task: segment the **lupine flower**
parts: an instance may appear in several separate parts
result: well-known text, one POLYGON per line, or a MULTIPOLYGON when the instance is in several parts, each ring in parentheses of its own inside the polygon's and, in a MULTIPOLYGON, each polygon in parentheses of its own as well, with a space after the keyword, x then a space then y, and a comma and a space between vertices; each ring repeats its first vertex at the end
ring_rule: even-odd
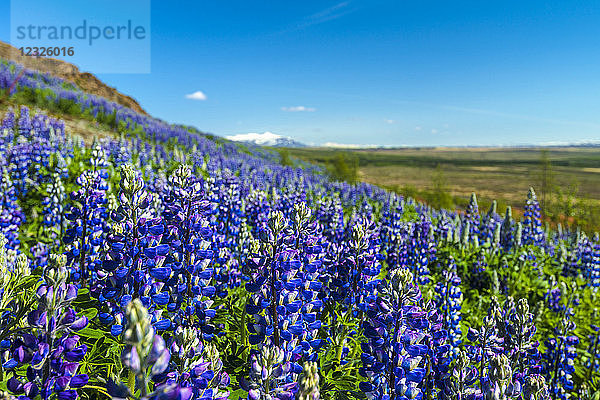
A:
POLYGON ((42 204, 44 207, 44 224, 50 232, 50 235, 54 242, 54 246, 59 246, 65 229, 65 224, 64 205, 66 198, 65 191, 61 177, 57 172, 52 175, 52 181, 47 186, 47 192, 48 196, 43 200, 42 204))
POLYGON ((314 311, 318 311, 322 306, 322 302, 314 298, 314 293, 309 288, 307 302, 303 305, 301 294, 302 281, 298 276, 302 263, 297 258, 298 251, 287 247, 295 242, 291 229, 280 211, 272 211, 269 216, 268 227, 261 230, 261 243, 255 242, 247 263, 251 273, 251 279, 245 286, 247 291, 251 294, 246 307, 248 314, 253 315, 255 319, 254 323, 248 323, 251 344, 258 344, 263 342, 267 337, 271 337, 275 346, 282 346, 282 341, 295 342, 299 338, 304 338, 308 327, 303 322, 304 318, 312 318, 312 325, 321 322, 314 320, 314 311), (308 315, 303 317, 303 310, 308 315))
POLYGON ((239 179, 229 171, 225 170, 215 182, 215 185, 212 187, 213 195, 210 200, 217 205, 214 215, 213 227, 216 232, 223 236, 222 240, 226 242, 230 241, 236 235, 239 230, 242 215, 241 198, 239 179))
POLYGON ((0 145, 3 151, 6 151, 6 146, 11 143, 12 143, 14 134, 15 120, 15 114, 12 108, 9 108, 4 117, 0 125, 0 145))
POLYGON ((525 383, 523 389, 523 396, 524 400, 550 400, 550 395, 546 383, 545 379, 542 375, 534 374, 530 374, 525 379, 525 383))
POLYGON ((360 375, 369 380, 360 383, 361 390, 371 399, 398 399, 404 396, 408 398, 419 398, 423 388, 423 383, 428 365, 426 356, 429 352, 429 347, 423 343, 423 336, 421 332, 428 324, 426 314, 416 305, 421 296, 419 289, 412 282, 414 277, 407 269, 394 270, 389 281, 382 282, 381 294, 367 308, 367 320, 363 322, 364 333, 368 341, 361 345, 363 352, 361 358, 363 365, 359 371, 360 375))
POLYGON ((479 385, 479 390, 483 390, 486 384, 487 378, 487 372, 490 360, 492 356, 499 354, 503 351, 501 338, 499 338, 495 318, 489 315, 484 318, 483 324, 479 329, 469 328, 467 338, 471 344, 466 346, 473 364, 477 369, 479 385))
POLYGON ((90 278, 95 279, 94 273, 100 265, 99 254, 106 233, 109 229, 106 222, 108 216, 106 208, 106 192, 109 187, 106 181, 108 174, 103 168, 106 162, 104 152, 97 146, 94 150, 90 159, 91 169, 85 171, 75 180, 81 189, 71 193, 70 198, 74 203, 66 217, 71 223, 70 227, 66 232, 63 240, 67 247, 68 264, 72 266, 74 278, 81 276, 83 284, 90 278))
POLYGON ((432 243, 433 228, 430 219, 421 215, 419 222, 414 224, 412 236, 408 241, 408 245, 406 250, 408 253, 408 265, 412 272, 418 279, 418 284, 425 285, 430 281, 430 272, 428 267, 430 263, 434 262, 436 257, 436 248, 432 243))
POLYGON ((465 211, 463 222, 463 231, 466 236, 468 241, 478 243, 479 236, 480 232, 480 218, 476 195, 472 192, 470 199, 470 201, 465 211))
POLYGON ((23 319, 33 306, 33 302, 28 303, 28 297, 32 295, 37 282, 36 276, 32 276, 27 257, 22 253, 15 257, 14 251, 5 247, 7 241, 0 233, 0 309, 2 313, 0 317, 0 335, 4 338, 0 343, 0 363, 3 364, 12 356, 9 350, 11 346, 13 338, 9 335, 12 329, 20 325, 23 319), (24 295, 25 300, 22 300, 18 298, 24 295))
POLYGON ((171 188, 164 200, 165 209, 163 213, 166 229, 162 242, 169 243, 171 251, 165 260, 164 267, 173 270, 173 275, 166 283, 176 288, 168 303, 169 311, 179 310, 183 304, 187 305, 181 318, 186 321, 196 318, 202 328, 206 339, 212 337, 212 327, 207 325, 215 310, 210 310, 216 290, 213 279, 214 269, 210 267, 214 254, 212 247, 213 230, 210 225, 209 218, 213 205, 207 200, 203 183, 191 174, 189 166, 181 165, 170 178, 171 188))
POLYGON ((481 219, 480 229, 480 233, 481 243, 491 243, 496 241, 494 236, 498 235, 498 243, 499 241, 500 227, 502 222, 502 218, 497 214, 497 203, 495 199, 491 205, 489 210, 481 219))
POLYGON ((79 363, 84 357, 87 351, 86 345, 79 345, 79 336, 72 333, 85 328, 88 322, 85 316, 79 317, 70 305, 77 295, 76 285, 66 283, 68 279, 68 272, 65 267, 66 256, 54 256, 51 263, 44 272, 44 283, 37 288, 38 309, 29 313, 27 318, 29 330, 19 335, 13 342, 11 348, 13 357, 3 364, 3 368, 12 370, 24 364, 28 365, 25 382, 15 374, 8 382, 8 387, 11 392, 23 395, 25 399, 34 399, 39 394, 42 399, 48 399, 53 393, 57 393, 59 398, 77 399, 77 389, 87 384, 89 378, 84 374, 77 375, 79 363))
POLYGON ((577 352, 576 347, 579 342, 579 337, 572 334, 576 326, 573 319, 574 313, 573 306, 578 303, 575 283, 570 288, 562 281, 560 287, 561 296, 560 301, 561 305, 558 309, 561 314, 561 320, 559 326, 555 327, 555 336, 545 341, 546 350, 543 354, 543 370, 549 386, 549 392, 553 398, 567 399, 571 397, 570 393, 574 388, 573 380, 574 366, 574 360, 577 356, 577 352))
MULTIPOLYGON (((583 358, 583 364, 587 371, 585 375, 586 384, 593 388, 600 388, 600 377, 598 373, 600 370, 600 328, 596 322, 598 318, 600 310, 596 308, 592 312, 592 323, 590 323, 587 338, 589 343, 583 358)), ((580 390, 580 394, 585 394, 584 390, 580 390)))
MULTIPOLYGON (((121 355, 122 363, 135 375, 136 387, 140 387, 140 394, 142 398, 146 398, 150 393, 149 385, 152 377, 164 373, 168 367, 170 359, 170 352, 161 336, 156 334, 150 322, 150 317, 146 309, 139 299, 135 299, 127 305, 126 315, 128 323, 126 329, 123 334, 123 340, 126 345, 121 355)), ((185 399, 189 399, 192 390, 188 388, 182 389, 177 388, 178 391, 182 391, 186 393, 185 399)), ((114 392, 110 394, 115 395, 115 388, 110 388, 114 392)), ((169 386, 169 389, 174 390, 176 387, 169 386)))
POLYGON ((526 299, 519 299, 516 305, 512 298, 509 296, 502 308, 494 297, 489 312, 496 319, 497 336, 502 349, 503 355, 507 356, 508 366, 512 372, 511 378, 512 392, 520 392, 523 385, 525 377, 534 374, 539 374, 541 371, 540 361, 541 355, 538 349, 539 342, 533 340, 536 332, 536 328, 533 322, 533 314, 529 312, 529 306, 526 299))
POLYGON ((470 365, 470 360, 467 352, 463 350, 459 350, 453 365, 450 375, 443 381, 444 385, 444 389, 440 394, 440 400, 459 400, 472 398, 477 399, 482 399, 483 395, 478 387, 473 387, 473 384, 478 380, 478 373, 476 368, 470 365))
POLYGON ((461 314, 462 292, 460 288, 461 280, 456 271, 456 265, 453 258, 450 258, 448 267, 443 271, 443 281, 436 283, 436 301, 439 312, 443 319, 443 325, 447 332, 452 355, 457 355, 462 335, 460 326, 461 314))
POLYGON ((329 242, 337 242, 341 240, 343 234, 344 224, 344 211, 338 194, 337 193, 330 197, 328 196, 319 199, 316 208, 315 217, 322 228, 323 234, 329 242))
POLYGON ((178 327, 171 338, 167 341, 171 354, 171 362, 175 365, 173 369, 152 378, 160 387, 176 385, 185 388, 193 389, 191 399, 210 400, 208 399, 223 400, 229 398, 229 393, 226 389, 230 382, 229 376, 223 369, 223 364, 216 348, 212 344, 202 345, 202 332, 196 327, 178 327))
POLYGON ((319 373, 317 364, 314 362, 306 362, 303 367, 303 371, 299 380, 299 388, 297 396, 297 400, 319 400, 320 396, 319 387, 319 373))
POLYGON ((366 220, 361 219, 353 224, 351 236, 346 247, 337 250, 337 260, 328 266, 330 277, 331 275, 330 289, 333 299, 352 307, 357 307, 369 296, 373 294, 379 281, 376 277, 380 271, 380 267, 378 256, 378 242, 377 233, 373 230, 376 228, 366 220))
POLYGON ((244 379, 241 384, 242 388, 248 392, 248 400, 276 399, 279 400, 290 400, 294 399, 294 393, 297 388, 297 383, 289 380, 292 369, 286 351, 277 346, 270 346, 266 345, 261 348, 260 352, 256 352, 251 355, 250 364, 250 376, 248 380, 244 379))
POLYGON ((483 391, 487 400, 504 400, 519 394, 520 392, 520 384, 518 383, 512 382, 512 371, 508 357, 504 354, 495 354, 490 357, 488 376, 483 385, 483 391))
POLYGON ((593 239, 592 257, 589 276, 590 276, 590 283, 593 288, 594 292, 598 291, 600 287, 600 235, 596 232, 593 239))
MULTIPOLYGON (((126 164, 120 167, 121 177, 118 209, 111 213, 111 218, 114 222, 113 231, 106 237, 109 249, 103 258, 101 263, 98 285, 95 289, 95 295, 106 305, 108 314, 100 313, 101 323, 112 325, 111 332, 117 336, 123 331, 123 310, 132 298, 140 298, 143 304, 154 311, 154 305, 162 306, 168 303, 170 295, 165 289, 165 283, 172 274, 171 268, 163 265, 170 248, 169 244, 162 244, 161 240, 164 230, 161 218, 147 218, 146 211, 149 205, 151 196, 145 189, 143 180, 133 169, 131 165, 126 164)), ((169 320, 165 318, 157 328, 167 329, 171 325, 169 320)))
POLYGON ((532 187, 530 188, 528 194, 527 201, 525 207, 523 226, 523 245, 529 245, 533 244, 538 246, 544 243, 544 233, 541 227, 541 216, 540 207, 535 193, 532 187))
POLYGON ((25 220, 25 216, 17 202, 17 193, 6 168, 3 168, 0 180, 0 232, 7 240, 6 246, 13 249, 18 249, 20 242, 18 238, 18 232, 21 225, 25 220))
POLYGON ((581 255, 581 268, 583 277, 587 280, 587 285, 592 287, 596 292, 600 286, 600 241, 596 232, 594 239, 590 240, 586 238, 579 243, 579 251, 581 255))
POLYGON ((507 206, 505 216, 501 226, 500 235, 500 244, 506 253, 509 251, 513 245, 514 239, 513 227, 514 223, 512 219, 512 215, 511 206, 507 206))

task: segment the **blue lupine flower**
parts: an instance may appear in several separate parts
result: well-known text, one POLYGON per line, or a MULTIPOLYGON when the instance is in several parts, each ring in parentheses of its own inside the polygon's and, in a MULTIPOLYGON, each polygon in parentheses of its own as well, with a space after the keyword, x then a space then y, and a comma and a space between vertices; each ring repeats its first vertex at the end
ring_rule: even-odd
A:
POLYGON ((65 191, 61 177, 57 172, 52 175, 51 181, 47 186, 47 192, 48 196, 43 200, 42 204, 44 207, 44 225, 49 231, 51 237, 55 243, 53 247, 60 245, 60 242, 65 230, 65 220, 64 205, 66 198, 65 191))
POLYGON ((364 334, 368 341, 361 345, 363 352, 361 358, 363 365, 359 371, 360 375, 368 379, 366 383, 361 381, 360 388, 371 399, 400 398, 404 395, 408 398, 420 398, 424 385, 423 383, 428 366, 427 355, 431 349, 423 342, 422 330, 429 324, 425 312, 421 311, 417 304, 421 297, 419 289, 413 282, 413 275, 406 268, 392 271, 389 281, 381 282, 380 294, 369 304, 366 312, 367 318, 363 323, 364 334))
MULTIPOLYGON (((163 215, 166 227, 162 243, 169 243, 171 251, 166 258, 164 263, 165 267, 173 271, 173 276, 168 280, 167 284, 178 288, 169 300, 170 311, 179 310, 184 303, 189 307, 182 311, 187 315, 181 317, 186 320, 195 315, 201 326, 207 325, 209 309, 216 290, 212 277, 214 272, 210 265, 214 255, 212 247, 213 230, 208 219, 213 206, 207 199, 203 182, 192 175, 189 166, 181 165, 173 174, 170 180, 172 186, 168 194, 164 199, 164 210, 163 215)), ((207 338, 212 336, 212 327, 206 327, 204 334, 207 338)))
POLYGON ((575 283, 570 288, 562 281, 559 287, 561 294, 559 311, 561 314, 560 326, 555 327, 555 336, 550 338, 545 341, 546 350, 543 356, 543 371, 549 386, 550 394, 555 398, 566 399, 570 397, 570 393, 574 390, 573 376, 574 372, 574 360, 577 356, 577 352, 576 347, 579 342, 579 337, 571 333, 576 329, 576 325, 573 319, 574 313, 574 307, 578 302, 575 283))
POLYGON ((100 265, 99 254, 106 234, 109 229, 107 222, 108 213, 106 207, 107 202, 106 193, 109 187, 106 181, 108 174, 103 168, 106 164, 104 153, 100 147, 96 146, 90 159, 91 169, 85 171, 75 180, 81 189, 71 193, 70 197, 74 204, 66 215, 67 220, 71 221, 70 227, 66 232, 63 240, 67 247, 68 264, 72 266, 75 280, 80 276, 84 285, 90 278, 93 282, 97 278, 96 271, 100 265))
MULTIPOLYGON (((94 295, 107 307, 109 316, 104 323, 113 325, 110 330, 117 335, 121 333, 125 322, 124 311, 131 299, 139 298, 145 306, 155 312, 155 305, 162 306, 166 304, 170 295, 166 283, 172 275, 171 267, 163 265, 171 246, 162 243, 164 228, 161 218, 148 218, 146 212, 152 196, 145 190, 143 181, 130 164, 120 166, 121 177, 118 209, 112 212, 111 218, 114 222, 113 229, 106 239, 109 250, 102 256, 97 288, 94 288, 94 295)), ((158 313, 154 318, 155 328, 161 330, 169 329, 171 324, 170 320, 157 318, 158 313)))
POLYGON ((472 192, 470 199, 470 201, 465 211, 463 222, 463 235, 466 235, 468 241, 474 243, 478 243, 479 239, 480 231, 480 218, 476 195, 472 192))
MULTIPOLYGON (((135 299, 127 304, 126 311, 127 327, 123 334, 123 339, 126 345, 122 352, 121 357, 122 362, 131 372, 135 378, 136 386, 140 388, 140 399, 163 399, 167 398, 174 399, 188 400, 192 397, 193 391, 191 387, 183 387, 176 383, 158 385, 153 392, 148 393, 150 384, 153 379, 160 379, 168 369, 171 358, 171 354, 162 337, 155 333, 150 321, 150 315, 139 299, 135 299)), ((133 396, 125 385, 120 385, 110 381, 107 389, 111 396, 124 398, 133 396)))
POLYGON ((456 265, 453 258, 450 257, 448 266, 443 273, 443 281, 436 283, 436 301, 439 312, 443 319, 443 325, 448 333, 448 338, 451 349, 451 355, 456 356, 458 352, 459 346, 462 342, 462 335, 460 326, 461 314, 462 292, 460 286, 461 280, 456 271, 456 265))
POLYGON ((19 229, 21 225, 25 220, 25 217, 17 201, 16 191, 7 170, 4 167, 0 179, 0 231, 7 240, 6 247, 17 250, 20 244, 18 236, 19 229))
POLYGON ((270 346, 264 345, 259 352, 253 352, 250 359, 250 374, 249 379, 242 380, 241 384, 242 388, 248 392, 248 400, 274 399, 283 400, 290 400, 294 399, 294 393, 297 388, 297 383, 288 381, 293 370, 292 366, 289 360, 289 353, 277 346, 270 346))
POLYGON ((502 218, 497 214, 497 203, 495 199, 491 205, 487 213, 481 217, 480 228, 480 243, 490 243, 494 242, 494 236, 497 232, 498 236, 500 232, 500 227, 502 222, 502 218))
POLYGON ((16 336, 11 346, 12 358, 4 362, 3 369, 14 370, 23 365, 29 365, 25 380, 16 374, 11 377, 8 386, 10 392, 32 399, 39 395, 44 399, 48 399, 55 393, 61 398, 77 398, 77 392, 73 390, 87 384, 88 378, 85 374, 77 374, 78 367, 88 349, 85 344, 79 345, 79 336, 72 334, 84 328, 89 324, 85 316, 79 317, 70 305, 77 295, 76 285, 66 283, 68 279, 68 272, 65 267, 66 257, 53 256, 51 264, 44 271, 44 283, 37 288, 38 308, 27 316, 28 330, 16 336))
POLYGON ((202 332, 197 328, 190 327, 184 328, 178 327, 173 336, 168 340, 172 363, 173 369, 153 378, 159 388, 171 385, 178 385, 192 390, 191 399, 196 400, 223 399, 228 398, 229 394, 226 388, 231 384, 229 376, 223 369, 223 363, 216 348, 212 344, 202 345, 202 332))
POLYGON ((525 207, 523 226, 523 235, 522 240, 524 245, 534 245, 539 246, 543 244, 545 240, 543 231, 541 225, 541 216, 540 207, 535 193, 532 187, 530 188, 528 194, 527 201, 525 207))
POLYGON ((500 236, 500 244, 504 251, 507 252, 512 248, 514 241, 514 222, 512 219, 512 213, 511 208, 509 205, 506 209, 505 217, 501 225, 500 236))

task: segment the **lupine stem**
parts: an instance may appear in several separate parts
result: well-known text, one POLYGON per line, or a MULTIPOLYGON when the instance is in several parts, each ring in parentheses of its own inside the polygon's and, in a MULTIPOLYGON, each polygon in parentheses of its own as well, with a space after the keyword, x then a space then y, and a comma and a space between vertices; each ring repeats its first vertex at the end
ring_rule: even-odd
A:
POLYGON ((392 356, 390 360, 390 369, 388 379, 388 385, 393 394, 390 400, 395 400, 396 396, 395 385, 395 381, 394 370, 396 366, 396 360, 397 354, 396 349, 398 332, 401 324, 402 314, 402 310, 399 310, 398 318, 396 320, 396 325, 394 328, 394 334, 392 338, 392 344, 393 348, 392 352, 392 356))
POLYGON ((563 338, 566 333, 566 326, 565 319, 572 297, 572 293, 571 293, 566 304, 562 319, 563 323, 561 334, 558 339, 561 341, 560 345, 556 347, 555 362, 554 361, 553 375, 551 383, 551 393, 553 400, 557 399, 556 398, 556 394, 554 389, 556 384, 556 381, 558 376, 558 372, 560 360, 559 360, 561 352, 562 351, 558 351, 562 348, 563 342, 563 338))
MULTIPOLYGON (((133 252, 137 246, 138 242, 138 230, 137 209, 134 207, 132 211, 133 237, 132 248, 133 252)), ((133 297, 137 299, 140 295, 140 286, 141 282, 135 278, 134 274, 134 290, 133 297)), ((132 260, 132 265, 134 273, 137 271, 137 261, 140 254, 139 249, 132 260)), ((130 203, 133 204, 133 195, 130 203)))
MULTIPOLYGON (((270 289, 272 298, 271 301, 271 311, 273 320, 272 322, 274 327, 274 331, 273 336, 275 345, 279 347, 279 329, 278 322, 277 303, 276 305, 278 295, 275 290, 275 275, 276 273, 275 268, 271 268, 270 275, 270 289)), ((271 266, 271 261, 267 264, 267 268, 271 266)), ((276 253, 275 248, 273 252, 273 256, 274 258, 276 253)))
POLYGON ((595 362, 596 353, 598 349, 598 345, 600 341, 599 337, 597 335, 595 338, 595 342, 593 351, 591 353, 590 367, 588 371, 588 373, 587 382, 591 382, 593 373, 594 372, 595 362))
POLYGON ((487 331, 483 331, 486 328, 482 329, 481 342, 481 358, 479 376, 480 385, 483 387, 483 373, 485 362, 485 355, 486 337, 487 336, 483 333, 487 331))
POLYGON ((246 321, 247 313, 246 308, 248 301, 248 297, 247 295, 244 299, 244 304, 243 304, 241 320, 241 324, 240 329, 241 327, 242 345, 244 346, 244 350, 243 359, 247 359, 248 355, 246 354, 248 349, 249 349, 248 336, 248 331, 246 325, 246 321))
POLYGON ((185 233, 185 239, 183 242, 184 258, 184 262, 183 266, 186 274, 187 280, 187 294, 188 300, 191 300, 192 294, 192 275, 188 268, 188 264, 191 256, 189 250, 188 252, 188 247, 190 236, 191 223, 190 220, 192 205, 192 196, 190 195, 186 214, 185 225, 186 228, 185 233))
POLYGON ((86 252, 85 245, 86 238, 87 232, 87 222, 88 216, 87 203, 87 199, 89 195, 89 187, 90 186, 86 185, 86 194, 84 199, 84 203, 82 208, 83 214, 83 221, 82 234, 80 244, 80 271, 82 282, 82 286, 85 286, 86 282, 85 257, 86 252))
POLYGON ((136 377, 133 371, 129 370, 128 375, 128 385, 130 393, 132 393, 132 395, 135 391, 135 385, 136 377))

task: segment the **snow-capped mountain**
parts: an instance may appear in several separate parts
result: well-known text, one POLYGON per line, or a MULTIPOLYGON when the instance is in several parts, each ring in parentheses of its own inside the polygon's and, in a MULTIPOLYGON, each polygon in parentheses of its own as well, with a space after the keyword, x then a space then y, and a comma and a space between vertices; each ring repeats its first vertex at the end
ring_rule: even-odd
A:
POLYGON ((226 139, 243 142, 250 143, 263 146, 284 147, 305 147, 305 145, 290 138, 270 132, 265 132, 263 133, 251 133, 241 134, 226 136, 226 139))

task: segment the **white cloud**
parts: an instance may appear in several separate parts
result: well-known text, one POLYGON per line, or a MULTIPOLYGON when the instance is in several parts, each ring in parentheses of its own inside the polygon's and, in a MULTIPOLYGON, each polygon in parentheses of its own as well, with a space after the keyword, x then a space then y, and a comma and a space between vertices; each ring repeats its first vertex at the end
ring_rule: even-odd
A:
POLYGON ((600 139, 580 139, 582 140, 566 141, 551 141, 538 143, 537 145, 542 146, 559 146, 582 145, 600 145, 600 139))
POLYGON ((316 108, 311 107, 299 106, 293 106, 291 107, 281 107, 282 110, 288 112, 312 112, 316 111, 316 108))
POLYGON ((322 145, 324 147, 339 148, 350 149, 371 148, 377 148, 382 147, 384 146, 372 144, 345 144, 333 142, 327 142, 322 145))
POLYGON ((420 126, 416 126, 415 129, 415 131, 421 131, 422 129, 422 127, 420 126))
POLYGON ((384 119, 384 121, 388 124, 394 124, 396 121, 392 119, 384 119))
POLYGON ((350 1, 344 1, 322 10, 305 18, 303 21, 298 24, 297 28, 305 28, 310 26, 319 24, 337 19, 344 16, 349 13, 350 13, 356 10, 348 8, 350 1))
POLYGON ((189 94, 185 95, 185 96, 187 99, 198 100, 202 101, 207 100, 207 96, 201 91, 196 91, 196 92, 189 94))
POLYGON ((431 133, 434 134, 438 133, 438 130, 436 129, 431 129, 431 133))

